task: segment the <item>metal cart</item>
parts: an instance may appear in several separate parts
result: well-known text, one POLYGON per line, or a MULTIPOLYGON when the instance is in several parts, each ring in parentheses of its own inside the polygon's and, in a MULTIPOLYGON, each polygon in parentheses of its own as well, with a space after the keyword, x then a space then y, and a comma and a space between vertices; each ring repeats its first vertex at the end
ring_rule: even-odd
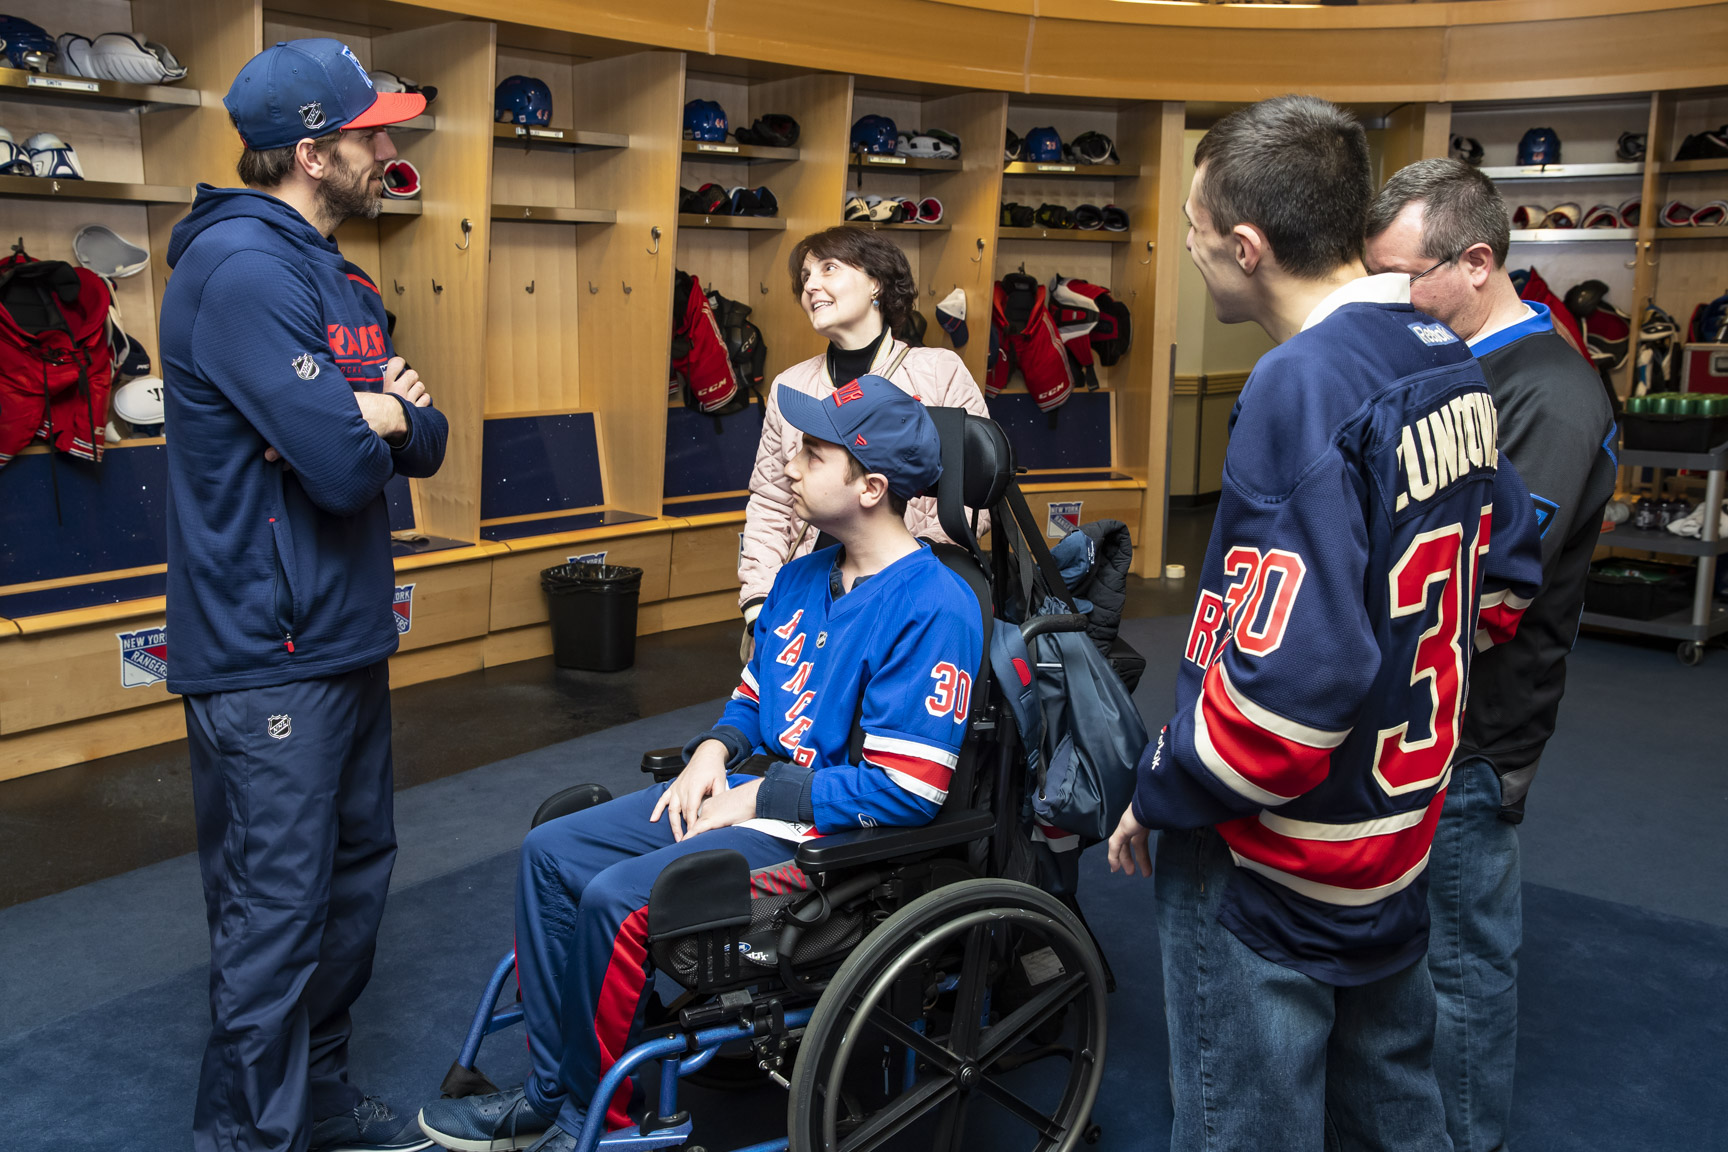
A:
POLYGON ((1664 472, 1683 469, 1706 472, 1705 516, 1701 539, 1682 538, 1663 529, 1647 530, 1620 524, 1601 534, 1601 545, 1697 558, 1695 588, 1691 607, 1656 619, 1642 620, 1585 611, 1582 616, 1582 624, 1679 640, 1677 656, 1684 665, 1695 665, 1702 661, 1706 641, 1728 631, 1728 607, 1715 604, 1713 597, 1717 557, 1728 551, 1728 541, 1720 538, 1720 513, 1728 467, 1728 443, 1705 453, 1684 453, 1630 449, 1621 451, 1619 461, 1623 466, 1655 468, 1655 487, 1659 492, 1664 472))

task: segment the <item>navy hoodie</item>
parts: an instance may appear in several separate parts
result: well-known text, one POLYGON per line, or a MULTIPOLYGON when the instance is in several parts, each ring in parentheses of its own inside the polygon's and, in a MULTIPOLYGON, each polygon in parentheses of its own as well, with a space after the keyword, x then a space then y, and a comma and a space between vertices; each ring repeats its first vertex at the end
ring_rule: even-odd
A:
POLYGON ((406 441, 395 449, 368 428, 352 392, 382 390, 382 370, 392 353, 381 296, 373 282, 291 206, 262 192, 201 186, 189 215, 174 228, 167 260, 173 271, 161 304, 160 347, 165 385, 168 475, 168 689, 191 694, 268 686, 347 672, 386 658, 399 643, 392 607, 394 578, 384 486, 394 476, 428 477, 442 462, 449 425, 436 408, 403 404, 410 428, 406 441), (282 461, 266 462, 267 447, 279 450, 282 461))

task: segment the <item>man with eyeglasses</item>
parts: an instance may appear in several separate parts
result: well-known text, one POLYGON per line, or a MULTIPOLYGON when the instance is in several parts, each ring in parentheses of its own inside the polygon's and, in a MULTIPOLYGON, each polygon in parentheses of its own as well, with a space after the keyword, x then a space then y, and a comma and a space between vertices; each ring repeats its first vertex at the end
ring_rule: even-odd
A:
POLYGON ((1575 639, 1589 563, 1615 482, 1614 417, 1597 372, 1557 331, 1546 306, 1520 299, 1505 269, 1510 236, 1506 206, 1489 177, 1454 159, 1429 159, 1410 165, 1393 176, 1369 208, 1365 264, 1370 271, 1409 273, 1411 302, 1466 340, 1483 368, 1498 414, 1499 444, 1529 487, 1542 533, 1542 587, 1512 640, 1480 653, 1471 668, 1463 735, 1430 858, 1430 967, 1439 1003, 1434 1059, 1451 1136, 1457 1152, 1487 1152, 1504 1147, 1509 1131, 1516 1036, 1516 977, 1521 928, 1519 848, 1516 831, 1543 746, 1553 731, 1565 677, 1565 658, 1575 639))

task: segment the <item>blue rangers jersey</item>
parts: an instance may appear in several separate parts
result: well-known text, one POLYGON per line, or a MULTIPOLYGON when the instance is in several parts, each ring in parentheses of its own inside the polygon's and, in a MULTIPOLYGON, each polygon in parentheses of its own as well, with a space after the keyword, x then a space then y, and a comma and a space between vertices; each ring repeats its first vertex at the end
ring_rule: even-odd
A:
POLYGON ((782 566, 754 626, 755 652, 715 729, 706 735, 727 743, 731 764, 754 752, 788 758, 767 773, 758 794, 758 818, 745 824, 791 839, 860 826, 924 824, 934 817, 944 800, 966 730, 973 679, 983 657, 980 604, 969 588, 924 545, 835 598, 830 577, 841 553, 838 547, 824 549, 782 566), (849 762, 849 743, 855 718, 863 729, 863 760, 849 762))
POLYGON ((1426 863, 1458 743, 1473 650, 1509 638, 1540 583, 1539 534, 1530 495, 1497 448, 1495 407, 1469 349, 1449 329, 1404 303, 1349 303, 1261 358, 1234 410, 1222 492, 1179 675, 1176 714, 1140 763, 1133 810, 1152 828, 1217 827, 1238 865, 1220 922, 1265 958, 1333 984, 1361 984, 1398 971, 1422 955, 1427 943, 1426 863))

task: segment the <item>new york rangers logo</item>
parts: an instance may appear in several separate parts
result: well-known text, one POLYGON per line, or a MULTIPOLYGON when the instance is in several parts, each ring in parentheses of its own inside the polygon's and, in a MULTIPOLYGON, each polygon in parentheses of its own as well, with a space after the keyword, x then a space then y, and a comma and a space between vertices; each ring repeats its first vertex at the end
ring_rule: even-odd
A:
POLYGON ((412 601, 415 584, 395 586, 393 604, 396 627, 399 635, 408 633, 412 626, 412 601))
POLYGON ((1079 528, 1082 501, 1073 502, 1050 502, 1048 507, 1046 535, 1050 538, 1061 539, 1079 528))
POLYGON ((166 677, 166 629, 159 627, 118 634, 122 688, 147 686, 164 681, 166 677))

